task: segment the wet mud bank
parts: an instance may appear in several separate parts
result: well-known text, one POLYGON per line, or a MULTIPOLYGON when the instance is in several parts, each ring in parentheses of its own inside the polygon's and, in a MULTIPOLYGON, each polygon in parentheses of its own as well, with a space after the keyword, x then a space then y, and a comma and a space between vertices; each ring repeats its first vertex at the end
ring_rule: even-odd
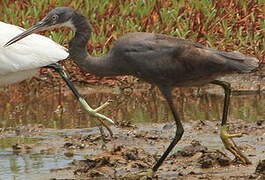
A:
MULTIPOLYGON (((174 125, 171 123, 159 123, 149 124, 143 123, 130 127, 125 127, 121 128, 111 127, 114 133, 113 138, 107 138, 107 142, 103 143, 96 128, 63 130, 59 131, 43 128, 33 131, 29 128, 30 134, 26 137, 33 139, 42 138, 35 141, 17 143, 12 148, 12 152, 17 155, 30 154, 51 155, 62 155, 72 159, 63 165, 51 168, 45 173, 31 176, 41 179, 121 179, 129 175, 149 170, 164 151, 172 139, 174 134, 174 125)), ((231 131, 244 133, 244 136, 235 140, 237 144, 246 155, 251 160, 252 164, 247 166, 242 164, 233 157, 224 147, 219 137, 219 123, 208 121, 195 121, 184 123, 185 132, 182 139, 158 171, 152 178, 165 179, 253 179, 264 178, 265 168, 265 133, 264 135, 265 122, 250 123, 242 121, 234 121, 230 123, 231 131)), ((28 134, 25 129, 24 133, 28 134)))

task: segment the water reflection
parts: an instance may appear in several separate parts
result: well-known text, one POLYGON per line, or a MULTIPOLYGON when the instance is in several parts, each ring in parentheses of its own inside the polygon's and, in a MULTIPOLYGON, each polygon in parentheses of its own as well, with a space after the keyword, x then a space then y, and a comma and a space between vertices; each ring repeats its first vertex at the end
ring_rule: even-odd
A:
MULTIPOLYGON (((65 156, 61 154, 46 155, 42 154, 25 154, 15 155, 10 152, 0 152, 0 179, 33 179, 35 178, 31 178, 35 175, 41 177, 43 177, 39 174, 50 173, 50 169, 54 168, 63 167, 70 163, 73 159, 65 156)), ((76 155, 74 159, 82 159, 84 157, 78 156, 76 155)))
MULTIPOLYGON (((0 106, 0 127, 18 127, 19 125, 36 124, 41 124, 49 128, 56 128, 60 129, 67 128, 81 128, 94 126, 90 120, 90 117, 83 110, 77 101, 70 92, 67 91, 61 95, 55 92, 43 95, 31 93, 26 97, 24 101, 16 103, 10 103, 10 99, 0 96, 2 106, 0 106)), ((166 122, 172 120, 172 116, 166 102, 157 89, 148 90, 146 89, 135 89, 131 92, 123 93, 119 93, 114 89, 100 88, 92 92, 87 88, 80 88, 88 102, 95 107, 109 99, 114 101, 109 107, 101 112, 116 121, 131 121, 132 123, 143 122, 166 122), (93 93, 101 91, 100 93, 93 93)), ((175 99, 177 103, 178 110, 183 117, 184 121, 195 120, 211 120, 216 121, 221 119, 223 98, 222 95, 211 94, 202 92, 198 94, 196 89, 177 89, 175 93, 175 99)), ((229 119, 240 119, 250 121, 256 121, 264 118, 265 110, 265 106, 264 95, 234 95, 231 99, 231 105, 229 119)))

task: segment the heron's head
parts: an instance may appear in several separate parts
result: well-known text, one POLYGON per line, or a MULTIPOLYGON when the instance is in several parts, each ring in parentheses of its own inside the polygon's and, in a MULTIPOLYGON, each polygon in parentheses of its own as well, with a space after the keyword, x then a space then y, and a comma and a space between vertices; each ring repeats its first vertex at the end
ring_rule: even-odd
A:
POLYGON ((59 7, 52 10, 37 24, 34 26, 38 26, 39 23, 41 25, 40 30, 46 30, 46 29, 58 27, 63 26, 67 26, 71 28, 74 28, 72 21, 72 18, 75 11, 72 9, 68 7, 59 7))
POLYGON ((52 28, 63 26, 65 26, 75 29, 75 28, 72 22, 72 18, 75 11, 72 9, 68 7, 59 7, 50 11, 43 19, 33 26, 27 30, 20 34, 15 37, 5 44, 5 46, 8 46, 20 40, 33 33, 34 33, 52 28))

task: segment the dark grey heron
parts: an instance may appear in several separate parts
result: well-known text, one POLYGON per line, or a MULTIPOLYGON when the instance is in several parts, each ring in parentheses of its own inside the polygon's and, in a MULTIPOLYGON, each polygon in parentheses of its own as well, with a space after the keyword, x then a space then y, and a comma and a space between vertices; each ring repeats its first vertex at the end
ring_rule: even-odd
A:
POLYGON ((227 120, 231 89, 230 84, 216 79, 221 76, 236 72, 249 72, 258 67, 258 59, 244 55, 238 52, 227 52, 215 50, 190 41, 160 34, 142 32, 130 33, 118 39, 108 54, 100 57, 91 57, 87 51, 86 46, 91 36, 92 29, 88 20, 81 14, 77 11, 67 7, 58 7, 49 12, 41 21, 25 32, 11 40, 8 45, 17 41, 32 33, 39 31, 56 27, 65 26, 72 28, 75 32, 75 35, 69 43, 69 51, 70 55, 81 69, 87 72, 100 76, 131 75, 137 77, 157 86, 167 101, 175 120, 176 128, 175 137, 166 150, 154 166, 151 171, 145 174, 150 174, 157 171, 165 159, 181 138, 184 131, 180 117, 175 107, 172 97, 172 89, 176 87, 183 87, 200 86, 211 83, 220 86, 224 89, 225 94, 220 136, 226 148, 245 164, 251 164, 248 159, 235 144, 232 138, 243 136, 240 134, 232 134, 228 133, 227 120))

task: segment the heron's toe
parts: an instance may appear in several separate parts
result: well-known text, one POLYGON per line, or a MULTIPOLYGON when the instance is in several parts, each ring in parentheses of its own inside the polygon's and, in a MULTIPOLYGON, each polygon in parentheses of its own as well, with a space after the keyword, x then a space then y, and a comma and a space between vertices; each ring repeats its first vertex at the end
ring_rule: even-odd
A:
POLYGON ((107 107, 109 105, 111 105, 109 104, 113 101, 111 100, 110 100, 106 101, 106 102, 95 109, 94 110, 96 113, 107 107))
POLYGON ((235 143, 233 140, 233 138, 240 137, 242 137, 242 133, 232 134, 228 133, 228 130, 226 125, 224 125, 221 127, 221 131, 220 136, 223 143, 226 149, 233 153, 235 157, 241 161, 243 162, 241 163, 248 165, 246 164, 251 164, 251 161, 243 154, 239 148, 235 143))

